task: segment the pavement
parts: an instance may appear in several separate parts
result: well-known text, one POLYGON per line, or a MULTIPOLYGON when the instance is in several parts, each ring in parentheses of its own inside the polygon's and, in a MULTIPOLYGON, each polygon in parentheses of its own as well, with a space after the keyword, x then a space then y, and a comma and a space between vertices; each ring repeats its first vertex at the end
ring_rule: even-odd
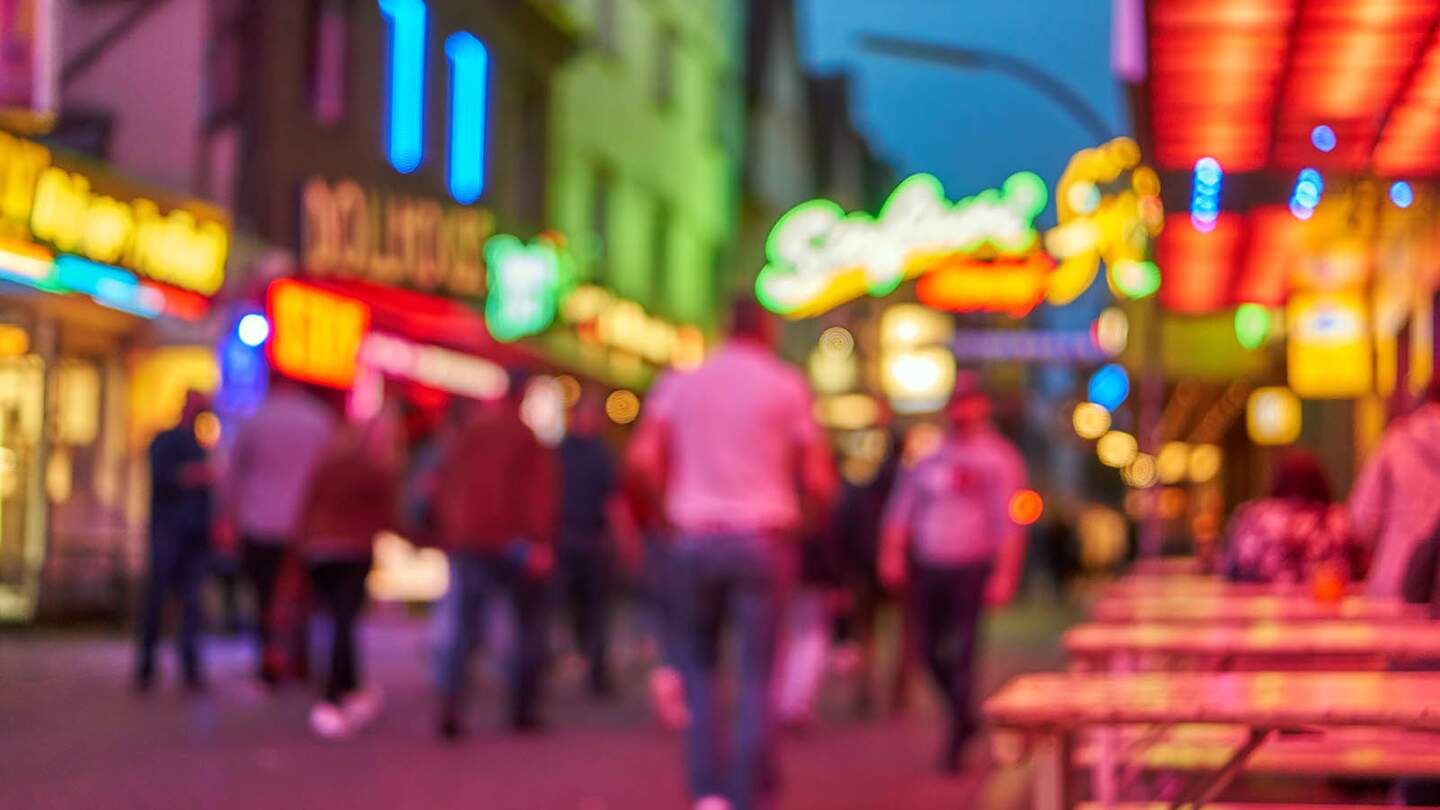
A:
MULTIPOLYGON (((493 686, 471 723, 472 733, 458 744, 441 744, 434 735, 434 705, 427 686, 426 623, 390 608, 372 616, 364 641, 366 677, 385 691, 386 705, 374 724, 348 740, 325 741, 309 733, 306 716, 314 696, 298 686, 271 696, 251 683, 249 647, 239 639, 212 639, 206 644, 212 688, 206 696, 189 697, 173 684, 174 656, 162 658, 167 676, 153 694, 142 698, 129 691, 132 647, 120 636, 26 629, 0 635, 0 808, 276 808, 554 810, 683 810, 685 802, 679 738, 654 726, 644 702, 643 667, 636 661, 625 667, 624 691, 612 702, 596 703, 584 695, 577 666, 558 666, 547 707, 548 731, 538 736, 503 735, 493 686)), ((1015 809, 1025 806, 1025 769, 995 767, 984 744, 976 745, 961 776, 944 778, 933 770, 941 727, 927 683, 917 681, 915 706, 905 717, 861 720, 849 715, 845 680, 836 675, 822 694, 819 723, 802 735, 788 736, 781 753, 783 789, 776 810, 1015 809)), ((1017 672, 1060 668, 1064 662, 1055 642, 1072 612, 1052 606, 1032 605, 1007 609, 988 621, 982 681, 986 693, 1017 672)))

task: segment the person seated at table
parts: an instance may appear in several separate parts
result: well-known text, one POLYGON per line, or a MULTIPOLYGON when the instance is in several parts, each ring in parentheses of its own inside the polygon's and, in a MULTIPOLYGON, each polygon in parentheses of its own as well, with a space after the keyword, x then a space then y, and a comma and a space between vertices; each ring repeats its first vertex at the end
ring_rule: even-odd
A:
POLYGON ((1333 501, 1328 477, 1316 457, 1305 451, 1290 450, 1277 461, 1268 496, 1248 501, 1237 508, 1228 526, 1222 571, 1232 581, 1306 583, 1320 572, 1346 581, 1355 581, 1364 577, 1364 552, 1350 531, 1343 507, 1333 501))

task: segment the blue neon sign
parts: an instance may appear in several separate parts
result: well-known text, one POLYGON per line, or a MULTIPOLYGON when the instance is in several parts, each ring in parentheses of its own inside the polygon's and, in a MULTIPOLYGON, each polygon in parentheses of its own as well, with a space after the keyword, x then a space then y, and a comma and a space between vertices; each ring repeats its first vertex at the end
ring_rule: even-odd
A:
POLYGON ((416 170, 423 159, 426 23, 428 11, 424 0, 379 0, 380 9, 391 25, 390 61, 391 65, 389 111, 388 153, 390 162, 397 171, 408 174, 416 170))
POLYGON ((449 150, 449 188, 453 198, 463 204, 473 203, 482 195, 485 185, 485 166, 489 54, 484 44, 472 34, 460 32, 447 37, 445 49, 451 65, 451 126, 449 150))

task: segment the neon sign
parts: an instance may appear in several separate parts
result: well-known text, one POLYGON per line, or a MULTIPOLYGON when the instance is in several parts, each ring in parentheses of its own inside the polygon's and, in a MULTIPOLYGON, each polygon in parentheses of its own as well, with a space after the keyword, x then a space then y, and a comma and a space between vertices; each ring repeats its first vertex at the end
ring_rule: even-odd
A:
POLYGON ((705 347, 704 333, 694 325, 676 325, 647 313, 638 303, 617 297, 605 288, 595 285, 580 285, 568 295, 561 306, 561 316, 566 323, 574 326, 581 341, 639 357, 657 366, 671 366, 684 369, 697 367, 703 360, 705 347))
POLYGON ((1148 166, 1141 165, 1139 146, 1131 139, 1122 137, 1075 154, 1062 174, 1056 190, 1057 226, 1046 233, 1046 250, 1059 261, 1047 294, 1048 303, 1059 306, 1072 302, 1091 287, 1104 263, 1113 289, 1129 298, 1146 298, 1160 289, 1159 269, 1147 260, 1151 239, 1160 233, 1164 219, 1158 175, 1148 166))
POLYGON ((270 285, 267 295, 267 314, 272 326, 268 349, 272 365, 280 372, 295 379, 342 390, 350 388, 355 379, 358 354, 370 324, 370 309, 364 303, 288 279, 278 279, 270 285))
POLYGON ((505 343, 544 331, 553 323, 560 296, 568 277, 564 269, 561 250, 552 242, 538 239, 528 245, 510 235, 500 235, 490 239, 485 250, 487 268, 488 292, 485 304, 486 324, 492 336, 505 343))
POLYGON ((765 307, 788 318, 807 318, 864 295, 883 296, 895 290, 903 281, 926 273, 957 256, 973 256, 985 251, 998 257, 1019 258, 1036 251, 1039 241, 1033 219, 1044 209, 1048 197, 1044 182, 1031 172, 1020 172, 1007 179, 1003 186, 950 204, 938 179, 925 173, 912 176, 895 188, 876 218, 861 212, 847 214, 835 202, 817 199, 795 207, 778 222, 767 240, 767 262, 756 282, 757 297, 765 307))
POLYGON ((169 206, 167 211, 150 195, 117 193, 126 184, 105 174, 72 170, 57 163, 49 148, 0 132, 0 232, 19 240, 40 242, 61 254, 73 254, 96 264, 119 266, 133 279, 136 275, 206 296, 215 294, 223 283, 229 236, 223 216, 202 204, 190 202, 169 206))
POLYGON ((509 387, 508 375, 501 366, 488 360, 435 346, 418 344, 393 335, 374 333, 365 336, 359 347, 359 361, 366 369, 417 382, 435 389, 478 399, 494 399, 504 395, 509 387))
POLYGON ((423 157, 426 23, 428 11, 424 0, 379 0, 379 8, 390 23, 390 80, 388 148, 389 161, 397 171, 407 174, 417 170, 423 157))
POLYGON ((484 294, 485 276, 482 247, 493 232, 493 218, 488 210, 443 205, 433 200, 365 190, 352 181, 329 182, 314 177, 306 183, 302 195, 302 258, 307 270, 318 274, 331 273, 361 278, 384 284, 401 284, 427 292, 462 298, 474 298, 484 294))
POLYGON ((460 32, 447 37, 445 49, 451 64, 451 117, 449 183, 450 193, 456 201, 467 205, 475 202, 482 194, 485 186, 485 168, 488 64, 489 60, 488 49, 470 33, 460 32))
POLYGON ((931 272, 918 280, 916 289, 918 300, 935 309, 957 312, 986 311, 1004 313, 1016 318, 1024 317, 1044 299, 1054 263, 1046 253, 1034 252, 1024 257, 989 261, 973 260, 964 256, 955 256, 943 261, 931 272))

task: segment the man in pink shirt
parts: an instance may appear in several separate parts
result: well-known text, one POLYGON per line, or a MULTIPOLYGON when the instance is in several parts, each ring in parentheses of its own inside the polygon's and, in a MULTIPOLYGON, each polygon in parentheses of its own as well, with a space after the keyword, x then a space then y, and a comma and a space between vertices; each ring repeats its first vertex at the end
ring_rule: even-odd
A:
POLYGON ((882 582, 895 589, 909 581, 924 659, 949 706, 950 724, 941 762, 943 771, 958 772, 964 747, 976 729, 972 703, 974 653, 982 604, 998 605, 1011 601, 1018 586, 1027 534, 1010 517, 1010 500, 1027 483, 1023 457, 990 423, 990 403, 973 373, 960 374, 949 408, 950 432, 938 449, 902 473, 886 509, 882 530, 879 568, 882 582))
POLYGON ((774 321, 756 302, 747 298, 735 305, 730 339, 692 373, 667 378, 649 402, 632 447, 632 463, 662 491, 665 513, 676 537, 673 562, 677 626, 676 657, 684 682, 691 721, 686 735, 690 787, 699 808, 755 809, 763 799, 774 725, 769 698, 783 598, 794 574, 796 534, 802 523, 802 499, 808 498, 824 510, 835 490, 835 477, 825 436, 814 421, 809 390, 801 374, 773 356, 774 321), (717 691, 721 641, 725 624, 733 625, 739 653, 734 724, 720 723, 717 691), (733 744, 723 746, 717 731, 727 725, 734 729, 733 744))

